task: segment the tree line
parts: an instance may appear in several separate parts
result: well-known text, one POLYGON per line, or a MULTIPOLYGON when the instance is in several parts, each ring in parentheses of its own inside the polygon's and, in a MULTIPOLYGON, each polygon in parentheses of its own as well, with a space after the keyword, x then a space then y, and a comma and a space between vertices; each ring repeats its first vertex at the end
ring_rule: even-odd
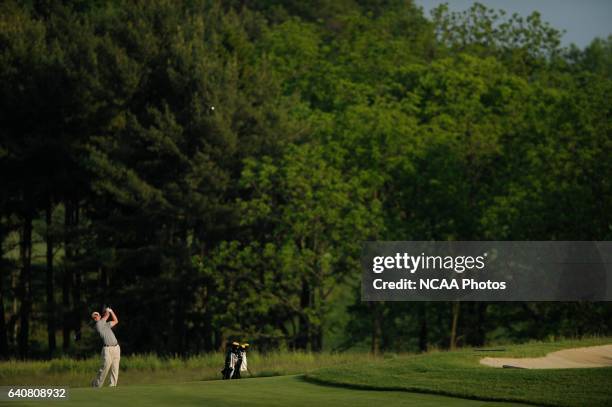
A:
POLYGON ((0 5, 0 174, 3 191, 0 202, 0 355, 34 357, 89 353, 95 340, 87 325, 91 311, 108 303, 126 320, 118 334, 126 351, 188 354, 219 349, 230 339, 246 337, 261 350, 278 348, 323 350, 332 336, 335 350, 360 344, 374 351, 416 350, 538 338, 612 333, 612 306, 604 303, 361 303, 359 257, 363 240, 609 240, 612 236, 612 146, 610 112, 612 38, 597 39, 584 49, 560 46, 561 34, 538 16, 509 16, 478 4, 458 14, 441 5, 428 17, 411 1, 390 0, 292 1, 62 1, 8 1, 0 5))

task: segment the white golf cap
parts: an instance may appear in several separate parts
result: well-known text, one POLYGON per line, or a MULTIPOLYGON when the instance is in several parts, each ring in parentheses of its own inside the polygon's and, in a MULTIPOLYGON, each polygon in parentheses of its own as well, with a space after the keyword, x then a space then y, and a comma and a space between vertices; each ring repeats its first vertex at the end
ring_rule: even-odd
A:
POLYGON ((100 313, 96 311, 94 311, 91 315, 92 318, 96 316, 96 315, 100 316, 100 313))

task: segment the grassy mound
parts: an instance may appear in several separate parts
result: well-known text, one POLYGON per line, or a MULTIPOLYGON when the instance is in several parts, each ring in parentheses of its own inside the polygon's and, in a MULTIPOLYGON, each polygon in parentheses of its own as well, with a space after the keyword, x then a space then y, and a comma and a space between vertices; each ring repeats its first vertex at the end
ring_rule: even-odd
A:
POLYGON ((472 399, 522 402, 552 406, 603 406, 612 404, 612 368, 531 370, 523 369, 501 369, 484 366, 479 363, 480 359, 486 356, 505 357, 537 357, 561 349, 588 346, 602 345, 612 343, 612 337, 577 341, 566 341, 547 343, 533 343, 521 345, 504 346, 505 351, 480 351, 473 349, 467 349, 451 352, 437 352, 418 355, 398 357, 392 359, 325 368, 307 374, 306 379, 314 382, 363 389, 390 390, 401 390, 455 396, 472 399))

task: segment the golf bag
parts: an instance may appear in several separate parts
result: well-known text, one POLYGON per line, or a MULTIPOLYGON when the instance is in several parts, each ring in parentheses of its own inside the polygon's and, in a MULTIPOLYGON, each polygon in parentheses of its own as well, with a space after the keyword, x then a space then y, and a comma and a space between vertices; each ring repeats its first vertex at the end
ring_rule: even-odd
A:
POLYGON ((237 360, 233 374, 232 379, 241 379, 241 373, 248 370, 246 351, 249 345, 247 344, 242 344, 238 350, 237 355, 237 360))
POLYGON ((238 345, 232 344, 230 348, 226 351, 225 361, 223 370, 221 371, 222 379, 226 380, 228 379, 232 379, 233 377, 238 359, 238 345))
POLYGON ((232 379, 240 379, 241 377, 241 367, 243 359, 242 356, 242 351, 239 351, 237 356, 237 360, 234 371, 232 377, 232 379))

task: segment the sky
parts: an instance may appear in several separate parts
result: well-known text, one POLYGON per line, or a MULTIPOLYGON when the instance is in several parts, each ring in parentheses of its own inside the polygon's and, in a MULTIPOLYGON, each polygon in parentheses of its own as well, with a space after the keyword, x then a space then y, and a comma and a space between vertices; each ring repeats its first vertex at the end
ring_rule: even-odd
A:
MULTIPOLYGON (((573 43, 582 48, 587 45, 596 37, 606 38, 612 31, 612 0, 498 0, 479 0, 478 2, 490 8, 497 9, 504 9, 509 16, 515 13, 525 17, 535 11, 540 11, 542 20, 547 22, 556 29, 566 31, 562 38, 562 45, 566 46, 573 43)), ((416 4, 423 7, 426 16, 430 18, 430 10, 442 3, 448 3, 451 11, 462 11, 467 9, 473 4, 475 0, 415 0, 416 4)))

